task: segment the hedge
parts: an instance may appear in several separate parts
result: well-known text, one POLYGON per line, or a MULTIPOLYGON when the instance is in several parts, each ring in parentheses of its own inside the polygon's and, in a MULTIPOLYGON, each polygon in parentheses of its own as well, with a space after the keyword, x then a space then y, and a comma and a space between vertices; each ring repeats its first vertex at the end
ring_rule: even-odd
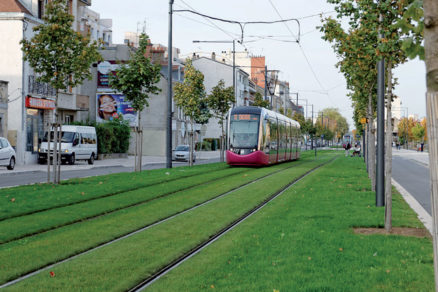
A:
POLYGON ((98 141, 98 154, 122 153, 126 153, 129 148, 130 131, 129 122, 122 119, 116 119, 102 123, 97 123, 93 121, 79 122, 74 122, 71 124, 75 125, 92 126, 96 128, 97 139, 98 141))

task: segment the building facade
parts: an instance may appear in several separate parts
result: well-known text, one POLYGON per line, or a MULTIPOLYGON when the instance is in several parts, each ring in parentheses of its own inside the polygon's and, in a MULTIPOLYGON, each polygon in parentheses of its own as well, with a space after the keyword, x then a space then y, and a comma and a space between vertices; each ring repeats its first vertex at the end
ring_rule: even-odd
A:
MULTIPOLYGON (((55 103, 56 91, 48 85, 37 81, 37 77, 28 63, 23 61, 23 54, 20 43, 21 39, 30 39, 34 36, 33 28, 41 23, 48 0, 0 0, 0 56, 9 56, 5 58, 0 58, 0 80, 8 81, 8 122, 7 137, 16 150, 18 164, 35 163, 39 144, 44 134, 48 129, 49 123, 53 121, 53 111, 55 103)), ((58 113, 63 123, 68 123, 86 118, 89 105, 89 96, 82 94, 80 86, 60 93, 58 99, 58 113)), ((99 23, 98 15, 87 8, 91 5, 91 0, 68 0, 69 12, 74 16, 73 29, 86 35, 90 30, 85 24, 95 22, 99 23)), ((92 35, 94 41, 105 35, 108 45, 111 41, 109 21, 102 21, 100 25, 106 24, 105 28, 99 28, 99 34, 92 35)))

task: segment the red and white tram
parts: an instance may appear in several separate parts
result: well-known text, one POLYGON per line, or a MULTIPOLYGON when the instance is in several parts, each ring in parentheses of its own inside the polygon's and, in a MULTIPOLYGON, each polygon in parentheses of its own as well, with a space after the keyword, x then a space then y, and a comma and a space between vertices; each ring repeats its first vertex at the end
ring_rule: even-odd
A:
POLYGON ((236 165, 247 166, 251 165, 258 166, 273 164, 281 162, 299 159, 302 140, 300 129, 300 124, 296 121, 278 113, 263 108, 248 106, 243 107, 237 107, 230 110, 228 121, 228 130, 226 160, 229 165, 236 165))

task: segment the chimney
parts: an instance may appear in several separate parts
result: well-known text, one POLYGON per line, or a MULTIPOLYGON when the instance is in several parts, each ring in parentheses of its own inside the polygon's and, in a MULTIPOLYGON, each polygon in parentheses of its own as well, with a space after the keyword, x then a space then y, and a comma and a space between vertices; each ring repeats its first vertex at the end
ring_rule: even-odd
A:
POLYGON ((212 60, 216 60, 216 56, 215 52, 212 52, 211 58, 212 60))

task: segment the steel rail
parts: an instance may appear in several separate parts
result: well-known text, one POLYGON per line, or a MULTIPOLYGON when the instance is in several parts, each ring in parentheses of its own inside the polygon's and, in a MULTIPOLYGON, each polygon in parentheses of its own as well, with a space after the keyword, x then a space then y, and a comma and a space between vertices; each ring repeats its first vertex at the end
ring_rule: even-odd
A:
MULTIPOLYGON (((206 173, 198 173, 190 175, 167 180, 144 185, 126 189, 127 190, 122 190, 108 194, 75 202, 59 205, 47 208, 31 211, 13 216, 4 218, 0 218, 0 222, 12 219, 40 213, 47 211, 54 210, 59 208, 71 206, 85 202, 88 202, 117 195, 127 192, 134 191, 145 188, 157 185, 164 183, 171 182, 204 174, 206 173)), ((226 170, 228 168, 220 169, 212 171, 217 172, 222 170, 226 170)))
MULTIPOLYGON (((29 278, 42 272, 58 265, 69 261, 97 250, 101 248, 112 244, 122 240, 130 237, 136 234, 147 230, 151 228, 175 218, 180 215, 187 213, 210 203, 228 195, 234 192, 252 184, 281 172, 297 166, 297 164, 292 165, 292 166, 280 169, 268 174, 258 178, 255 180, 244 184, 234 188, 228 191, 218 195, 212 198, 188 208, 151 223, 145 226, 120 236, 112 240, 98 245, 58 261, 50 263, 46 265, 25 273, 21 275, 17 278, 4 283, 0 285, 0 289, 5 288, 29 278)), ((301 165, 304 163, 300 160, 299 163, 301 165)))
MULTIPOLYGON (((183 188, 165 193, 158 196, 147 199, 123 206, 108 210, 100 213, 77 219, 70 221, 66 223, 42 229, 36 232, 28 233, 24 235, 15 237, 7 240, 3 242, 0 242, 0 246, 11 242, 34 236, 38 235, 54 230, 81 222, 89 221, 104 216, 114 213, 118 211, 126 209, 148 203, 155 200, 167 197, 176 193, 205 185, 215 181, 219 179, 224 179, 234 175, 237 175, 245 171, 245 170, 238 172, 234 173, 221 177, 208 180, 201 183, 183 188)), ((168 182, 174 182, 180 179, 176 179, 168 182)), ((106 198, 111 196, 107 196, 98 198, 106 198)), ((141 187, 136 190, 142 189, 141 187)), ((73 207, 76 204, 72 204, 73 207)), ((125 193, 122 192, 118 194, 125 193)), ((143 188, 150 187, 148 186, 143 188)))
POLYGON ((298 177, 284 187, 277 191, 258 205, 231 223, 226 227, 222 229, 214 235, 205 241, 201 243, 177 259, 173 261, 169 264, 163 267, 151 276, 139 283, 127 291, 141 291, 145 289, 163 276, 206 248, 207 247, 214 242, 256 213, 270 202, 272 201, 298 182, 306 177, 318 169, 324 166, 338 158, 340 156, 337 156, 332 159, 322 164, 317 166, 298 177))

